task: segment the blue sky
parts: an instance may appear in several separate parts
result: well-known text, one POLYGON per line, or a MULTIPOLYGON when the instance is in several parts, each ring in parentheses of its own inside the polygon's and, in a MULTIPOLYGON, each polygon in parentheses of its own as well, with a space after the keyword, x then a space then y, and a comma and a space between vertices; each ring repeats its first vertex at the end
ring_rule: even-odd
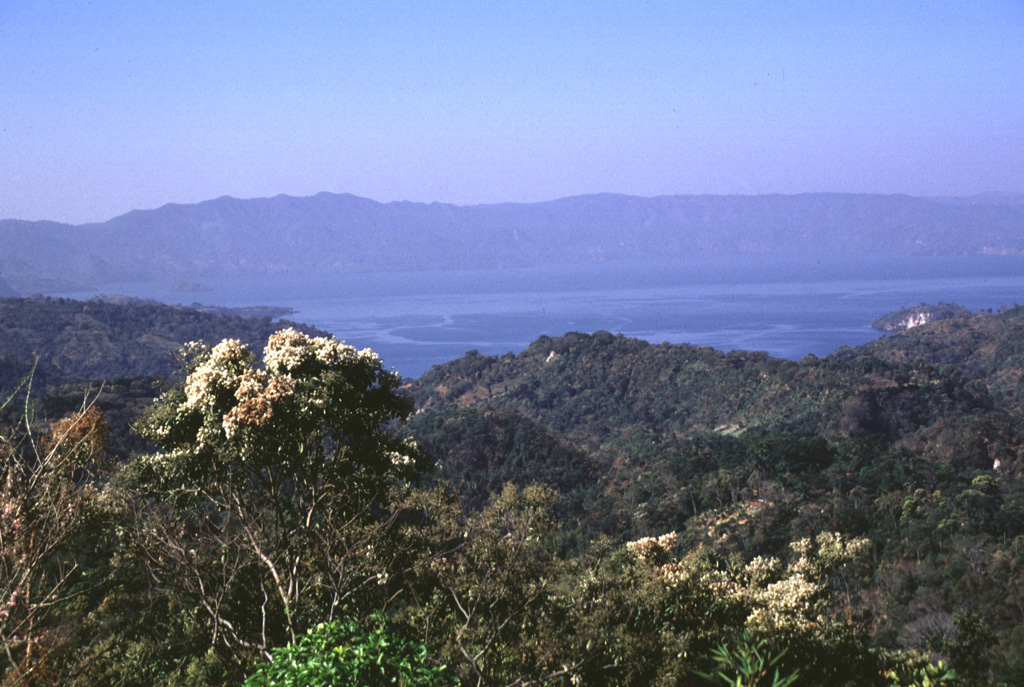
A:
POLYGON ((595 191, 634 194, 853 192, 964 195, 990 191, 1024 192, 1024 1, 824 2, 682 2, 529 2, 311 2, 3 0, 0 4, 0 218, 101 221, 134 209, 216 198, 348 192, 382 201, 407 200, 463 204, 544 200, 595 191))

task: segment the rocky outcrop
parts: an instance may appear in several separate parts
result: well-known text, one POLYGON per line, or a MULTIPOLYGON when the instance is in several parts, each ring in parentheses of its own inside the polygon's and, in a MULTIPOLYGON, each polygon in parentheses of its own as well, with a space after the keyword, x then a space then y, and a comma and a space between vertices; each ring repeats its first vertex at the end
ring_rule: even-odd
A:
POLYGON ((932 305, 924 304, 899 310, 885 315, 873 321, 871 326, 876 329, 889 332, 906 330, 938 320, 951 319, 961 317, 969 317, 973 315, 972 311, 952 303, 940 303, 932 305))

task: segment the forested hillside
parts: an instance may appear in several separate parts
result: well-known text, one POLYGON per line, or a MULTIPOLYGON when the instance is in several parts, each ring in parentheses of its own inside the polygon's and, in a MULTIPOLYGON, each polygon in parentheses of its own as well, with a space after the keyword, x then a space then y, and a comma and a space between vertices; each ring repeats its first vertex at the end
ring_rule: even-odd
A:
POLYGON ((404 383, 373 355, 266 320, 214 316, 178 308, 40 299, 0 301, 4 369, 10 381, 28 372, 38 355, 38 386, 1 411, 0 685, 267 685, 296 676, 360 676, 428 685, 661 685, 750 684, 755 654, 779 671, 775 685, 1016 685, 1024 681, 1024 437, 1021 427, 1021 309, 927 324, 828 357, 786 361, 759 354, 650 343, 602 332, 540 338, 518 356, 465 355, 404 383), (196 338, 210 344, 174 354, 180 344, 196 338))
POLYGON ((940 368, 947 366, 954 367, 967 379, 982 382, 998 404, 1019 415, 1024 411, 1024 308, 1016 307, 999 313, 936 322, 925 328, 882 338, 859 347, 843 349, 831 357, 837 360, 849 361, 871 357, 892 362, 917 362, 940 368))
MULTIPOLYGON (((421 414, 448 413, 467 407, 506 408, 594 449, 615 451, 619 443, 640 437, 656 442, 675 442, 702 433, 735 435, 748 431, 812 434, 834 439, 871 437, 897 447, 915 441, 915 436, 946 422, 1014 422, 1014 418, 990 396, 984 377, 969 378, 952 365, 938 367, 920 360, 892 362, 867 354, 855 355, 856 348, 822 360, 812 356, 795 363, 758 353, 735 352, 724 354, 713 349, 683 345, 658 345, 601 332, 593 335, 569 334, 559 338, 542 337, 519 356, 488 357, 472 354, 432 369, 410 385, 421 414)), ((991 467, 990 455, 972 455, 973 467, 991 467)), ((945 445, 930 444, 928 457, 937 458, 949 449, 945 445)))
POLYGON ((202 313, 193 308, 147 303, 116 304, 99 300, 80 301, 70 299, 32 298, 0 299, 0 389, 6 389, 19 380, 37 359, 37 376, 42 380, 67 381, 143 376, 168 376, 180 368, 176 355, 179 348, 189 341, 217 342, 225 338, 237 338, 250 345, 262 346, 274 331, 290 326, 312 333, 318 330, 285 321, 273 321, 269 318, 249 318, 202 313))
POLYGON ((753 353, 724 353, 694 346, 654 345, 605 333, 542 337, 519 356, 490 357, 472 354, 433 369, 410 385, 419 409, 410 426, 425 448, 440 458, 440 474, 463 486, 467 499, 480 499, 473 486, 490 485, 498 477, 523 485, 540 475, 563 490, 579 528, 563 542, 570 547, 599 532, 636 537, 676 530, 686 545, 749 557, 778 554, 796 537, 832 530, 870 538, 872 565, 861 570, 847 608, 878 640, 925 650, 955 633, 957 613, 976 613, 999 637, 990 657, 1016 677, 1024 666, 1020 608, 1024 608, 1024 577, 1020 576, 1024 507, 1021 473, 1024 439, 1020 421, 1021 331, 1024 308, 997 314, 937 322, 829 356, 792 362, 753 353), (495 459, 493 443, 476 437, 504 437, 501 454, 513 457, 506 464, 495 459), (529 461, 526 456, 565 456, 571 446, 573 460, 529 461))

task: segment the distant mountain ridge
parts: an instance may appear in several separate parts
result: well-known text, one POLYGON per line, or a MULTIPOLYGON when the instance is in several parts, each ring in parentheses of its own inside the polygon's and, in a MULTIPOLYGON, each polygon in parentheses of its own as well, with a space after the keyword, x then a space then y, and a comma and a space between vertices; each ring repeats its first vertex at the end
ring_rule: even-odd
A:
POLYGON ((638 259, 770 254, 912 255, 1024 254, 1024 204, 1016 196, 988 195, 965 198, 925 198, 900 195, 815 194, 744 196, 663 196, 647 198, 609 194, 579 196, 546 202, 463 206, 401 202, 381 203, 352 195, 323 193, 303 198, 284 196, 244 200, 226 197, 189 205, 170 204, 154 210, 136 210, 102 223, 78 225, 16 220, 0 220, 0 275, 18 292, 56 292, 69 286, 124 279, 185 280, 212 276, 429 269, 516 267, 638 259))

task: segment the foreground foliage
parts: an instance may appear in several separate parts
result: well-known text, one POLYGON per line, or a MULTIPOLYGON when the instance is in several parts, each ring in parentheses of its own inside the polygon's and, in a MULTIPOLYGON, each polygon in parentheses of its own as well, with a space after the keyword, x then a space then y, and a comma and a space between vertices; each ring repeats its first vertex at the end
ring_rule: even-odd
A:
POLYGON ((719 663, 720 669, 714 673, 696 672, 710 683, 727 687, 789 687, 798 681, 799 670, 781 676, 777 665, 785 653, 773 655, 769 652, 766 640, 755 641, 749 634, 744 633, 734 640, 733 645, 722 644, 711 654, 719 663))
POLYGON ((19 683, 45 684, 54 678, 51 662, 69 647, 69 639, 57 630, 64 609, 90 594, 103 583, 103 570, 96 567, 102 546, 102 533, 117 507, 112 494, 92 478, 105 469, 107 427, 87 397, 79 411, 51 425, 42 437, 35 436, 31 422, 0 436, 0 651, 0 675, 19 683))
POLYGON ((382 617, 376 614, 370 618, 370 628, 364 630, 356 621, 323 623, 311 629, 292 644, 272 651, 269 663, 260 666, 244 683, 244 687, 334 687, 342 685, 394 685, 404 687, 442 687, 454 684, 444 667, 432 664, 426 645, 411 642, 393 634, 382 617))
POLYGON ((519 362, 469 356, 432 381, 413 427, 431 459, 401 426, 413 409, 400 380, 369 352, 288 329, 270 337, 260 359, 236 339, 185 350, 183 376, 135 425, 152 444, 126 463, 110 462, 107 425, 91 401, 56 423, 37 421, 32 401, 0 413, 4 426, 0 569, 0 685, 199 685, 361 683, 499 685, 972 685, 1017 684, 1024 675, 1024 631, 1024 489, 1018 473, 1023 442, 1009 415, 954 370, 864 360, 788 362, 681 347, 685 365, 672 350, 604 336, 549 339, 519 362), (652 375, 663 377, 664 403, 649 390, 652 375), (706 407, 685 398, 704 384, 706 407))

